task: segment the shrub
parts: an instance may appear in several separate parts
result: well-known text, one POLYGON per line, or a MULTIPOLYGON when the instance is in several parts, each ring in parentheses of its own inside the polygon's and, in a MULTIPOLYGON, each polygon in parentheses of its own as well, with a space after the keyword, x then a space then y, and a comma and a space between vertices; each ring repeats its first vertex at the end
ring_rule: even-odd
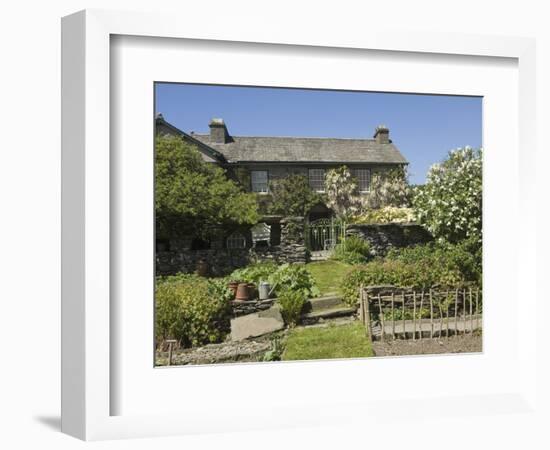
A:
POLYGON ((185 275, 181 274, 171 277, 162 277, 157 280, 155 296, 156 308, 156 336, 157 342, 170 338, 178 340, 184 347, 219 342, 224 339, 230 328, 229 319, 231 311, 230 304, 227 300, 228 290, 220 284, 195 275, 185 275))
POLYGON ((370 249, 370 243, 367 241, 357 236, 350 236, 336 246, 331 255, 331 259, 337 260, 351 264, 359 264, 367 262, 371 258, 370 249))
POLYGON ((261 281, 265 281, 278 269, 278 265, 274 263, 270 262, 263 262, 261 263, 252 264, 243 268, 238 269, 231 273, 229 277, 231 280, 248 282, 257 284, 261 281))
POLYGON ((358 216, 354 217, 352 222, 358 224, 368 224, 391 223, 415 222, 414 211, 410 208, 387 206, 379 209, 369 210, 358 216))
POLYGON ((270 214, 281 214, 287 216, 306 216, 314 205, 322 202, 322 196, 315 192, 310 187, 307 176, 300 174, 291 174, 289 176, 271 181, 269 187, 272 198, 272 202, 269 208, 270 214))
POLYGON ((274 273, 272 273, 268 280, 279 296, 286 291, 298 292, 306 298, 318 296, 320 292, 316 285, 314 278, 304 265, 298 264, 287 264, 280 265, 274 273))
POLYGON ((408 248, 390 251, 385 259, 379 259, 365 265, 357 266, 345 277, 342 283, 343 300, 350 305, 356 304, 358 300, 358 290, 361 285, 391 285, 423 289, 438 285, 445 285, 452 286, 469 281, 479 282, 480 276, 476 271, 475 257, 460 246, 427 244, 408 248))
POLYGON ((413 200, 413 206, 419 222, 425 225, 434 236, 443 240, 455 243, 468 238, 481 240, 482 214, 482 151, 467 147, 449 152, 446 160, 439 164, 433 165, 428 172, 426 184, 416 188, 413 200))
POLYGON ((281 314, 286 324, 292 326, 297 324, 300 318, 303 309, 306 303, 306 297, 302 290, 286 290, 281 294, 279 295, 278 300, 281 310, 281 314))

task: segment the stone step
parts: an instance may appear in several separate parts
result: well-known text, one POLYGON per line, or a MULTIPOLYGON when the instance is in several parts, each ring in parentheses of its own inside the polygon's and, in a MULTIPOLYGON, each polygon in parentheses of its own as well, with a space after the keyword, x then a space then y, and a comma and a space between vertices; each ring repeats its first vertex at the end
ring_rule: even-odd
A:
POLYGON ((328 294, 324 296, 315 298, 309 299, 306 305, 305 310, 306 312, 310 312, 317 311, 323 309, 338 307, 342 307, 346 306, 342 301, 340 295, 335 293, 333 294, 328 294))
POLYGON ((336 307, 317 310, 302 314, 302 320, 312 320, 325 319, 339 317, 348 316, 352 315, 356 313, 356 308, 352 307, 343 306, 341 307, 336 307))

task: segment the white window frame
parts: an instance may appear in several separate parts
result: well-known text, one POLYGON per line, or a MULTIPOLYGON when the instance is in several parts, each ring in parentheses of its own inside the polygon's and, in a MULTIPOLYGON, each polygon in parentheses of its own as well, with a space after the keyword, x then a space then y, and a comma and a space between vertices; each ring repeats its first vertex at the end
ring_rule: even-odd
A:
POLYGON ((251 191, 256 193, 263 194, 267 194, 269 191, 269 174, 268 170, 252 170, 250 171, 251 177, 251 191), (265 173, 265 186, 265 190, 257 190, 255 189, 255 185, 262 184, 264 184, 263 180, 259 182, 254 180, 254 176, 255 174, 259 174, 261 173, 265 173))
POLYGON ((352 170, 352 174, 354 178, 356 178, 358 185, 359 191, 362 193, 366 193, 370 192, 371 186, 372 176, 371 169, 369 168, 357 168, 352 170), (366 174, 367 189, 363 189, 361 185, 362 179, 360 175, 361 174, 366 174))
POLYGON ((324 184, 326 172, 324 168, 310 168, 312 169, 308 169, 308 178, 309 184, 312 190, 316 192, 323 193, 325 192, 325 186, 324 184), (318 176, 319 173, 322 173, 322 188, 318 189, 315 183, 319 181, 318 176))
POLYGON ((241 233, 237 231, 235 231, 228 236, 226 240, 226 248, 229 249, 242 249, 246 248, 246 240, 245 236, 241 233), (237 242, 241 243, 240 244, 240 245, 233 246, 232 244, 237 242))

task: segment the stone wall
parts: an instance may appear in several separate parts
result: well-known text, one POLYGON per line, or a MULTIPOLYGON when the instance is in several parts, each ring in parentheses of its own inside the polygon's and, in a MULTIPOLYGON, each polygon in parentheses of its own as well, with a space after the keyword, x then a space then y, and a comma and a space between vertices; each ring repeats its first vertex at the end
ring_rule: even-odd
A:
POLYGON ((391 224, 356 224, 347 226, 346 235, 349 236, 356 235, 370 242, 371 247, 371 251, 374 256, 383 256, 392 248, 400 248, 413 245, 426 243, 433 240, 432 235, 421 225, 414 223, 407 223, 397 224, 393 223, 391 224))
POLYGON ((156 275, 166 275, 180 272, 191 273, 195 271, 200 260, 205 261, 208 267, 208 275, 219 276, 227 275, 237 268, 243 267, 254 262, 272 261, 279 264, 288 263, 305 263, 308 255, 304 240, 304 217, 290 217, 280 220, 280 244, 267 247, 253 247, 249 232, 242 232, 246 236, 247 246, 242 249, 226 249, 223 239, 212 240, 210 249, 202 250, 191 250, 192 238, 170 240, 170 251, 156 251, 156 275))

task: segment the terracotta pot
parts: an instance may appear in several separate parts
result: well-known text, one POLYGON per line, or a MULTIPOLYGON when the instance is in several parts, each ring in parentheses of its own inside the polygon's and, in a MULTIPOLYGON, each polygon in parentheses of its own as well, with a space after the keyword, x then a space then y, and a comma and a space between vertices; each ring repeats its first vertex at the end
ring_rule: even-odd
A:
POLYGON ((227 286, 233 293, 233 298, 235 298, 237 291, 238 285, 239 283, 235 281, 231 281, 233 282, 229 282, 227 286))
POLYGON ((208 272, 208 263, 203 259, 202 259, 198 261, 196 267, 196 271, 197 275, 202 276, 206 276, 208 272))
POLYGON ((239 283, 237 288, 236 295, 235 299, 239 301, 245 301, 249 300, 249 293, 248 284, 246 283, 239 283))

